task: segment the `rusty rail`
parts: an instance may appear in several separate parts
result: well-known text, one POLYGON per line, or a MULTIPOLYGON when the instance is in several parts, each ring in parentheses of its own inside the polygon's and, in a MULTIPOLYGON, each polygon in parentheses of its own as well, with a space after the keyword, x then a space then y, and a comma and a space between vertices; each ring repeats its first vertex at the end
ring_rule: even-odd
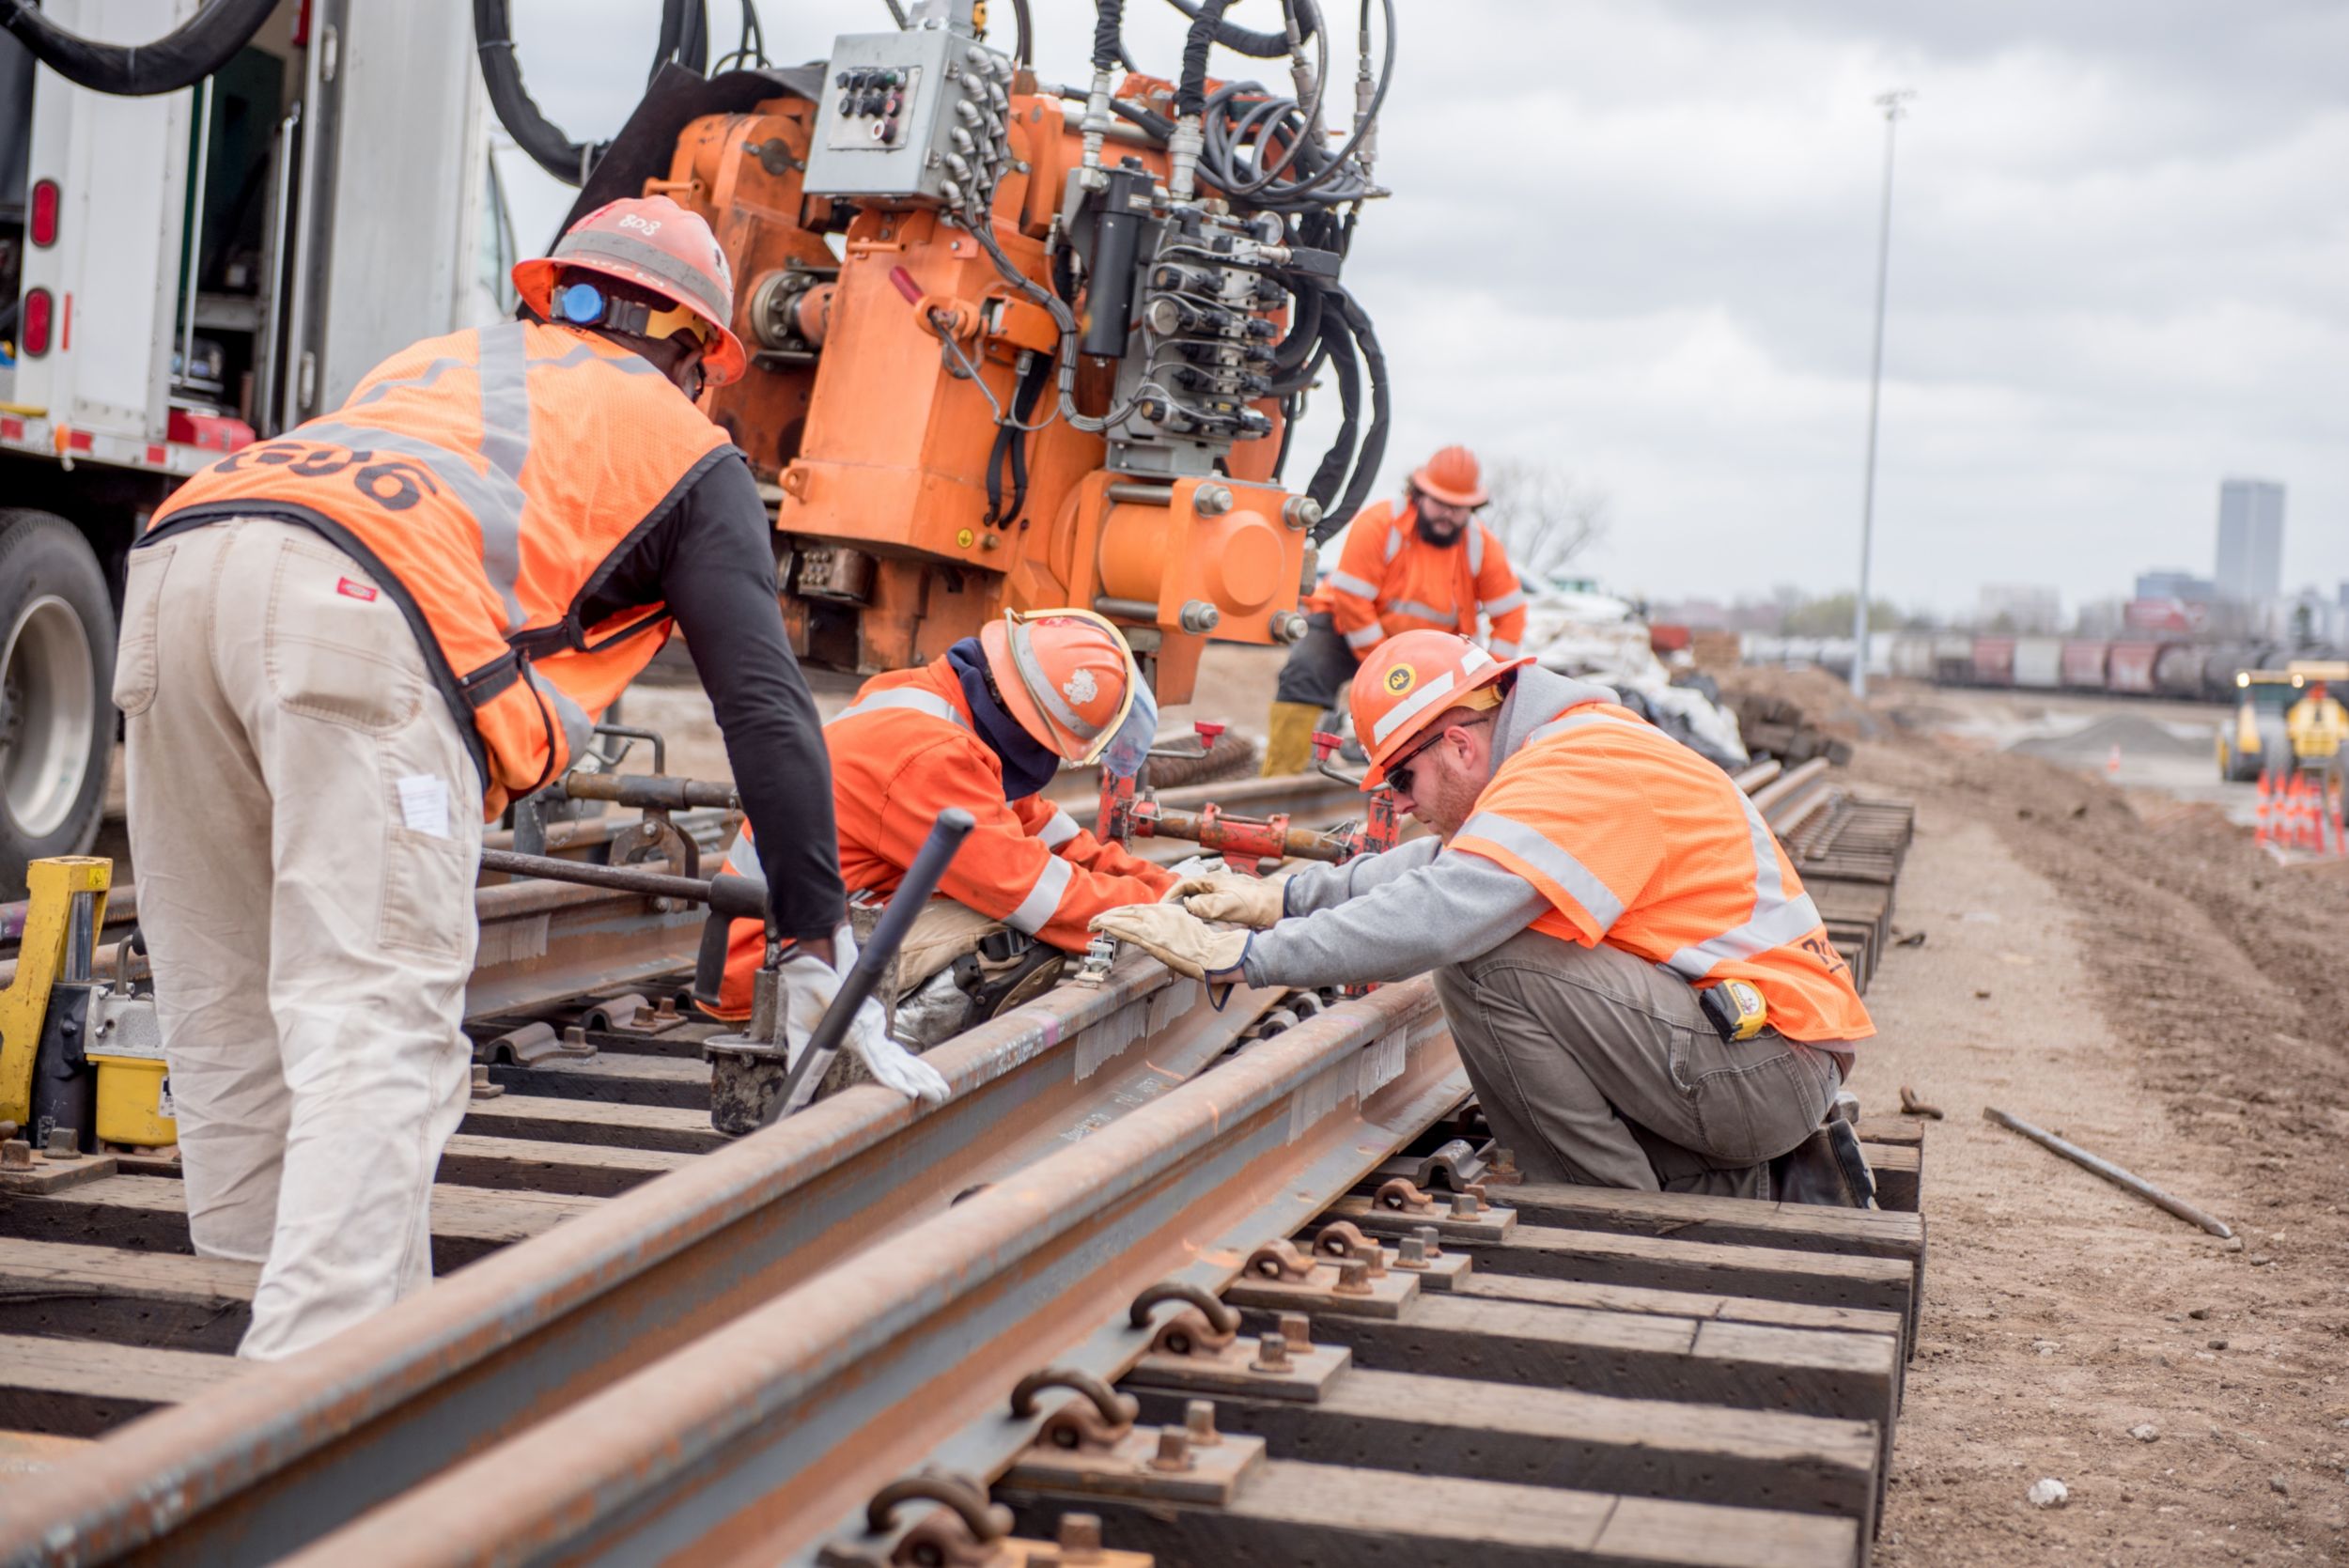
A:
MULTIPOLYGON (((260 1562, 272 1560, 487 1446, 541 1421, 769 1299, 942 1212, 959 1192, 1013 1175, 1204 1071, 1281 992, 1244 992, 1218 1012, 1197 986, 1137 954, 1124 958, 1100 988, 1066 986, 927 1053, 954 1088, 953 1099, 926 1112, 879 1086, 858 1086, 439 1281, 433 1289, 289 1361, 255 1367, 199 1399, 139 1421, 89 1450, 41 1487, 0 1494, 0 1562, 88 1565, 136 1555, 142 1561, 260 1562)), ((586 892, 517 885, 515 893, 586 892)))
POLYGON ((1130 1325, 1126 1307, 1143 1291, 1168 1279, 1215 1292, 1237 1275, 1253 1248, 1301 1226, 1468 1091, 1428 982, 1414 980, 1324 1013, 901 1234, 817 1275, 310 1546, 292 1560, 303 1564, 801 1560, 819 1545, 879 1565, 920 1511, 902 1511, 895 1529, 867 1531, 864 1504, 878 1486, 926 1460, 988 1480, 1006 1469, 1064 1398, 1023 1419, 1002 1414, 1014 1383, 1048 1363, 1114 1380, 1146 1352, 1151 1329, 1130 1325))

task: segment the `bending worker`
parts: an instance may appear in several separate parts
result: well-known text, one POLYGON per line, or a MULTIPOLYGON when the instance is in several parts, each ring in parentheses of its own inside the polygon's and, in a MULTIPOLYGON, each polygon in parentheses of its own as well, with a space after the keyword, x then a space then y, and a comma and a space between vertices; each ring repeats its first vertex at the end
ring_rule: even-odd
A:
POLYGON ((820 957, 843 922, 829 794, 817 717, 781 625, 767 515, 745 460, 692 398, 742 372, 728 267, 701 219, 658 197, 615 202, 583 218, 546 257, 514 268, 528 318, 419 342, 369 372, 341 409, 211 465, 178 490, 131 553, 115 699, 126 716, 130 831, 177 1110, 191 1234, 199 1254, 264 1262, 241 1356, 291 1355, 423 1287, 430 1276, 429 1195, 439 1157, 469 1100, 470 1047, 459 1025, 477 939, 473 898, 484 821, 561 776, 589 743, 591 722, 680 626, 710 695, 749 815, 759 824, 773 919, 820 957))
POLYGON ((1464 1063, 1497 1138, 1532 1176, 1592 1185, 1859 1204, 1867 1182, 1848 1124, 1822 1126, 1870 1020, 1793 867, 1752 805, 1721 770, 1612 701, 1610 691, 1490 655, 1454 634, 1415 630, 1379 645, 1351 685, 1352 716, 1373 756, 1366 789, 1384 780, 1400 804, 1441 836, 1282 879, 1217 875, 1185 882, 1175 904, 1107 913, 1095 924, 1208 982, 1289 986, 1399 980, 1430 970, 1464 1063), (1208 924, 1201 915, 1259 927, 1252 933, 1208 924))
MULTIPOLYGON (((885 897, 898 887, 938 815, 952 806, 969 810, 977 825, 947 869, 936 899, 900 949, 898 986, 909 992, 1005 926, 1052 949, 1081 954, 1089 942, 1088 922, 1105 909, 1157 901, 1176 883, 1174 875, 1094 836, 1040 794, 1064 762, 1104 764, 1126 777, 1138 769, 1156 730, 1156 706, 1114 625, 1088 610, 1067 609, 1006 614, 924 666, 875 675, 824 729, 832 758, 839 862, 849 893, 885 897)), ((747 1017, 764 941, 756 922, 736 921, 729 935, 723 986, 707 1009, 725 1018, 747 1017)), ((729 857, 745 856, 753 834, 745 828, 729 857)))
POLYGON ((2349 739, 2349 712, 2329 691, 2327 684, 2322 679, 2310 682, 2304 696, 2291 706, 2286 715, 2286 729, 2295 763, 2303 769, 2320 775, 2334 768, 2349 739))
POLYGON ((1525 597, 1499 539, 1472 516, 1488 499, 1474 453, 1458 445, 1444 447, 1410 475, 1400 512, 1388 502, 1373 503, 1354 517, 1338 567, 1325 575, 1307 603, 1308 630, 1293 648, 1282 671, 1269 718, 1264 776, 1302 773, 1311 760, 1311 738, 1324 710, 1334 709, 1364 654, 1389 637, 1418 629, 1441 629, 1475 641, 1481 614, 1491 622, 1489 651, 1501 660, 1517 655, 1526 625, 1525 597))

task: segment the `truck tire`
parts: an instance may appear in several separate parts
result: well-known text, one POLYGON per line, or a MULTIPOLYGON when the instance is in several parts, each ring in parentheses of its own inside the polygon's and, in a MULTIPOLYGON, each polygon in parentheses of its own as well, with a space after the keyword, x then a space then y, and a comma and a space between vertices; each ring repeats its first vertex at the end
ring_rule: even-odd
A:
POLYGON ((117 626, 107 582, 91 547, 72 525, 50 513, 0 508, 0 897, 23 897, 25 865, 34 859, 83 853, 95 842, 103 810, 116 719, 111 698, 117 626))

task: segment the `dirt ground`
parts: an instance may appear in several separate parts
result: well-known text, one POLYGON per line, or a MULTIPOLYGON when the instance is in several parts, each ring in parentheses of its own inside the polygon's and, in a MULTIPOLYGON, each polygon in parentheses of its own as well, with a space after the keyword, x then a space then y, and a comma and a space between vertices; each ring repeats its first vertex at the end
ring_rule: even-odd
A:
POLYGON ((2349 875, 2335 867, 2280 867, 2217 807, 2114 789, 2104 778, 1939 735, 1905 733, 1879 714, 1851 769, 1856 780, 1919 802, 1918 837, 1901 883, 1897 924, 1925 944, 1892 950, 1867 1000, 1880 1029, 1854 1083, 1869 1111, 1893 1110, 1905 1083, 1949 1112, 1928 1138, 1923 1194, 1929 1231, 1928 1297, 1877 1560, 1885 1565, 2349 1561, 2349 1298, 2342 1295, 2349 1097, 2341 1078, 2349 986, 2339 938, 2349 926, 2349 875), (1980 1118, 1988 1104, 2062 1134, 2235 1224, 2242 1247, 2211 1238, 1980 1118), (2067 1505, 2039 1510, 2025 1495, 2044 1476, 2068 1487, 2067 1505))

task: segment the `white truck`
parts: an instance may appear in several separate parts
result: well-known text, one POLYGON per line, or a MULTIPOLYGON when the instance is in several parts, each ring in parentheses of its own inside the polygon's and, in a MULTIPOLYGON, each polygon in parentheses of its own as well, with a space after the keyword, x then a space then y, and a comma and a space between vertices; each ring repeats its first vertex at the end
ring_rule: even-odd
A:
MULTIPOLYGON (((73 85, 18 42, 19 17, 0 36, 0 899, 21 896, 27 860, 87 849, 100 829, 117 721, 109 700, 123 552, 177 482, 227 451, 337 405, 366 369, 414 338, 490 319, 510 303, 504 277, 514 248, 489 155, 488 121, 466 0, 260 0, 268 13, 239 49, 194 86, 134 97, 73 85)), ((114 44, 194 36, 213 21, 249 26, 256 0, 44 0, 36 25, 114 44)))

